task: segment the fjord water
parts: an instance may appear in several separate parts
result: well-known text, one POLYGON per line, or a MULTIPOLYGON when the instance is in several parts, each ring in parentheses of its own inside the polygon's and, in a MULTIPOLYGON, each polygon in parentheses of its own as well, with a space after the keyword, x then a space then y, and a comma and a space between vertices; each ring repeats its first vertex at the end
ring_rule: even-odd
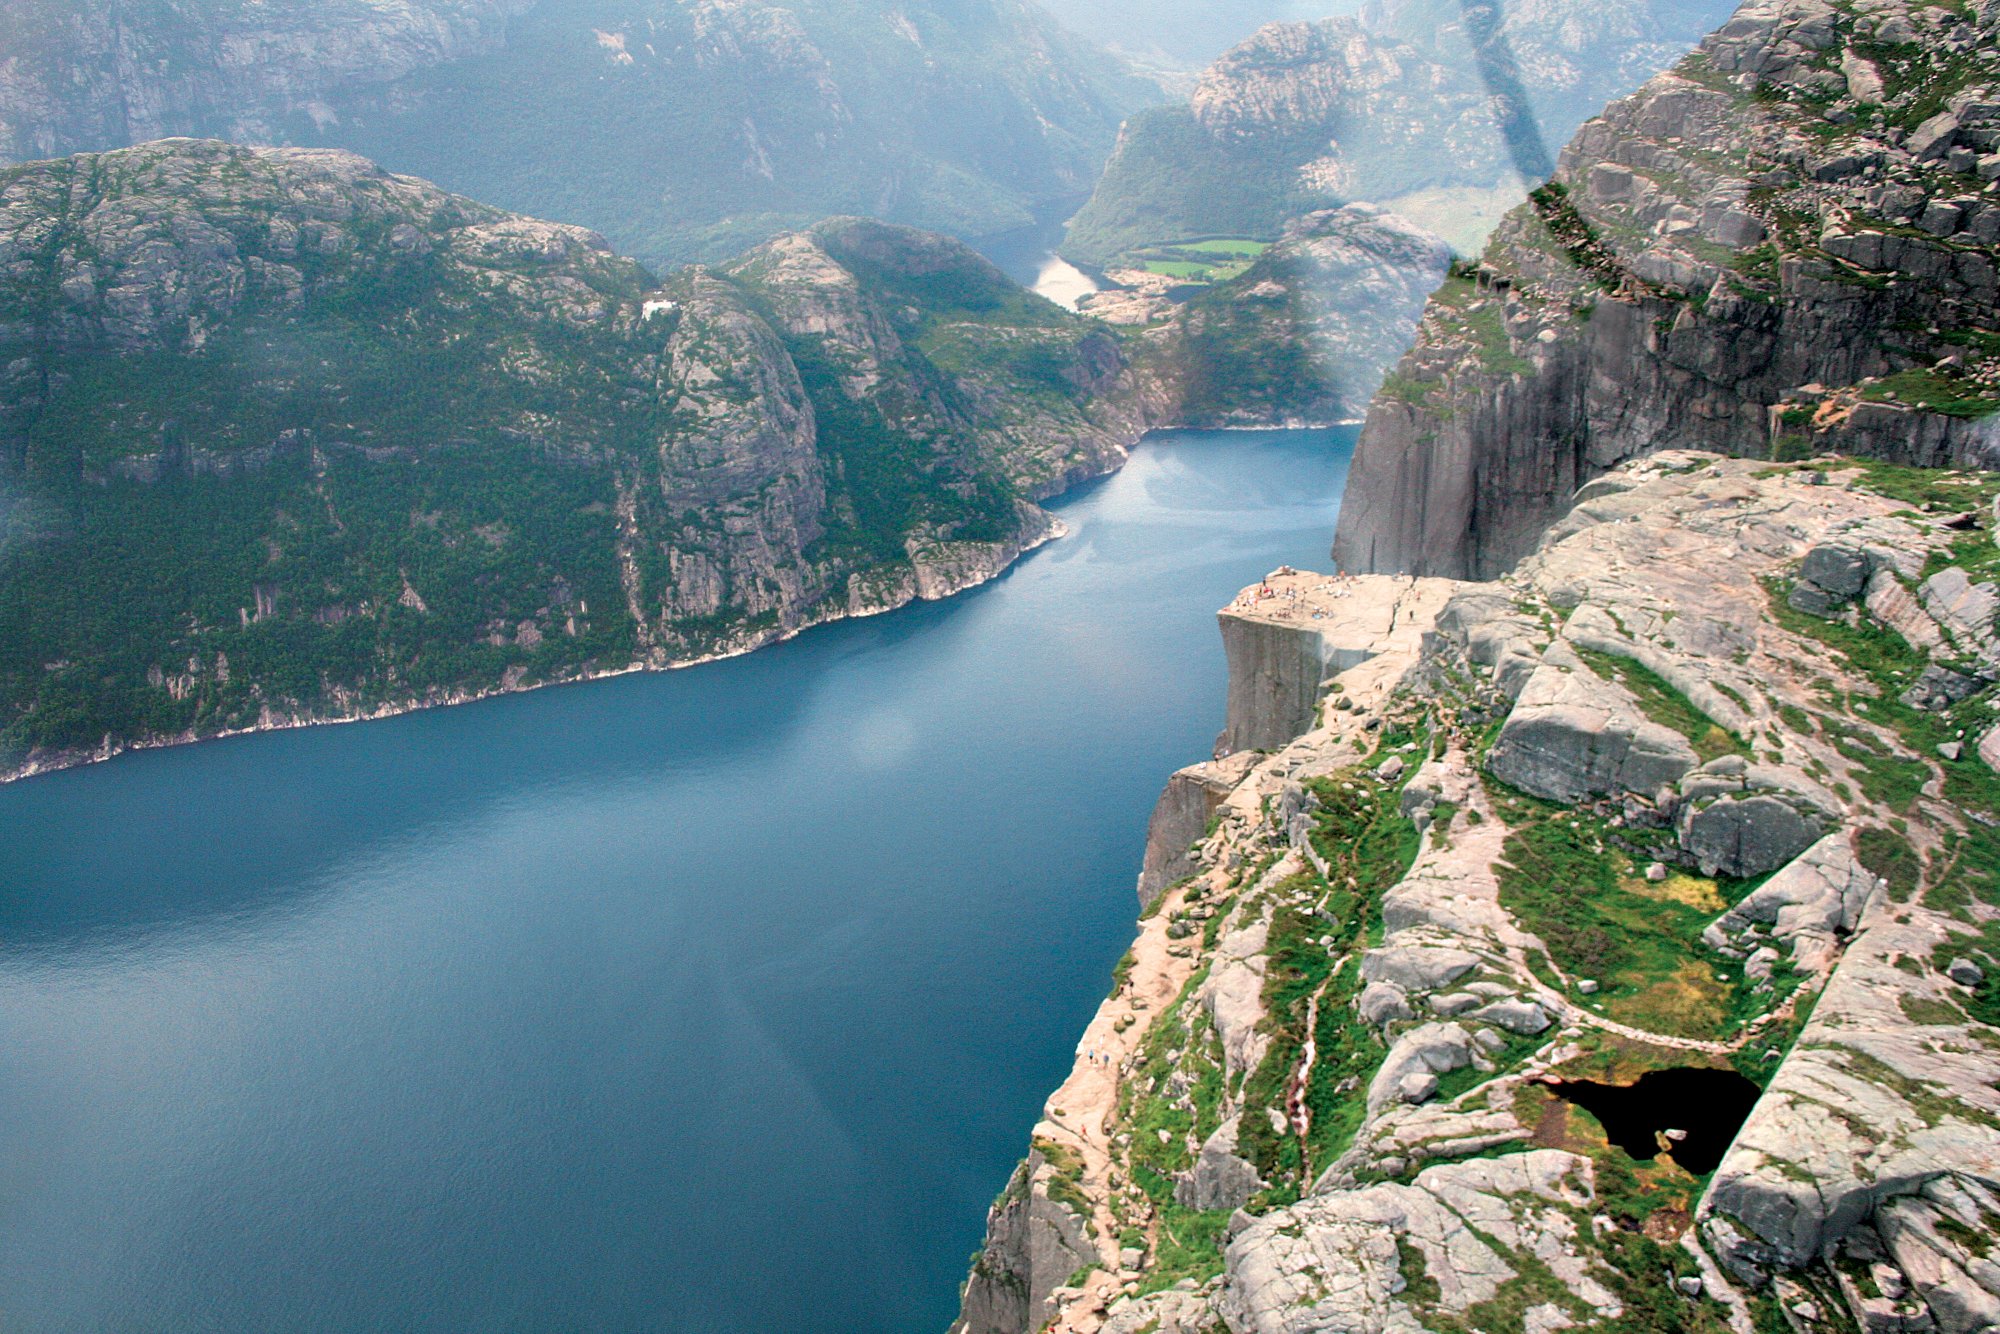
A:
POLYGON ((822 629, 749 657, 664 675, 629 676, 360 725, 256 736, 140 755, 0 788, 0 1319, 8 1330, 640 1330, 695 1334, 942 1333, 985 1216, 1128 940, 1146 815, 1168 771, 1205 756, 1220 724, 1225 672, 1213 611, 1273 565, 1322 563, 1353 436, 1351 431, 1164 435, 1141 448, 1127 469, 1056 504, 1075 531, 985 587, 944 603, 822 629))

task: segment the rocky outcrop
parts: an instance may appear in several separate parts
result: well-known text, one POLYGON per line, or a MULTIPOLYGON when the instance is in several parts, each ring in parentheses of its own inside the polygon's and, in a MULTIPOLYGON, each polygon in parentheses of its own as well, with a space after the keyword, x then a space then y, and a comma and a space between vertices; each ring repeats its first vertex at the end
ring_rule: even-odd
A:
POLYGON ((1229 1328, 1251 1334, 1301 1334, 1306 1330, 1416 1330, 1408 1302, 1412 1281, 1436 1283, 1439 1305, 1446 1311, 1463 1312, 1489 1300, 1520 1276, 1507 1258, 1518 1251, 1542 1258, 1559 1282, 1601 1314, 1619 1310, 1617 1298, 1590 1274, 1588 1264, 1574 1251, 1574 1212, 1591 1208, 1594 1198, 1589 1160, 1558 1151, 1539 1151, 1509 1157, 1440 1165, 1418 1174, 1409 1184, 1387 1183, 1362 1190, 1318 1195, 1260 1219, 1231 1245, 1221 1312, 1229 1328))
POLYGON ((1235 788, 1254 761, 1249 754, 1239 753, 1179 770, 1169 779, 1149 819, 1144 857, 1137 888, 1141 908, 1147 906, 1169 885, 1192 873, 1196 866, 1192 848, 1209 832, 1209 823, 1230 791, 1235 788))
POLYGON ((1676 827, 1680 845, 1704 874, 1746 878, 1764 874, 1786 865, 1816 842, 1837 821, 1838 803, 1811 790, 1818 786, 1775 766, 1746 765, 1740 757, 1724 757, 1709 764, 1682 785, 1678 793, 1676 827))
POLYGON ((1983 418, 2000 408, 2000 364, 1993 360, 2000 211, 1985 185, 2000 169, 2000 67, 1993 5, 1951 11, 1897 3, 1853 11, 1814 0, 1756 0, 1682 63, 1583 128, 1563 153, 1554 178, 1497 231, 1471 281, 1434 299, 1415 347, 1369 411, 1334 546, 1340 568, 1486 577, 1525 555, 1582 484, 1623 460, 1678 446, 1773 458, 1834 451, 1926 466, 1986 461, 1991 437, 1983 418))
POLYGON ((1673 785, 1698 764, 1698 758, 1688 739, 1672 729, 1647 718, 1629 691, 1598 676, 1565 645, 1552 646, 1520 694, 1489 755, 1488 770, 1511 785, 1545 799, 1573 802, 1597 795, 1633 793, 1651 796, 1673 785))
POLYGON ((1859 863, 1846 836, 1832 833, 1818 842, 1736 904, 1704 933, 1704 939, 1718 948, 1738 948, 1746 955, 1781 945, 1789 946, 1793 966, 1820 974, 1828 971, 1846 941, 1860 929, 1863 917, 1880 892, 1879 878, 1859 863))
POLYGON ((169 740, 377 714, 500 690, 742 652, 824 621, 955 594, 1062 530, 1034 501, 1117 466, 1158 409, 1159 393, 1100 326, 1030 298, 958 242, 846 218, 778 238, 725 266, 656 277, 584 229, 507 214, 341 152, 170 141, 21 168, 0 179, 0 478, 39 516, 0 556, 0 772, 19 774, 169 740), (203 525, 174 520, 184 503, 214 507, 203 525))
MULTIPOLYGON (((1980 726, 1998 687, 1990 676, 1938 712, 1899 702, 1944 638, 1903 641, 1854 594, 1875 543, 1894 541, 1873 573, 1906 590, 1955 569, 1970 589, 1994 556, 1990 526, 1953 527, 2000 492, 1991 476, 1782 465, 1671 452, 1613 470, 1504 579, 1483 584, 1276 572, 1224 613, 1233 669, 1273 675, 1231 687, 1261 725, 1303 715, 1300 735, 1271 744, 1216 801, 1186 878, 1163 887, 1085 1040, 1088 1051, 1037 1129, 1077 1146, 1082 1196, 1098 1225, 1095 1266, 1050 1295, 1051 1331, 1227 1330, 1235 1334, 1456 1328, 1745 1330, 1788 1318, 1802 1328, 1989 1330, 2000 1293, 1989 1242, 2000 1217, 1996 980, 2000 980, 2000 815, 1980 758, 1939 738, 1980 726), (1744 1121, 1692 1134, 1712 1108, 1662 1104, 1651 1146, 1606 1114, 1610 1141, 1567 1100, 1573 1080, 1626 1085, 1645 1071, 1729 1065, 1766 1089, 1744 1121), (1806 574, 1852 601, 1838 622, 1794 611, 1788 595, 1806 574), (1911 493, 1962 496, 1965 504, 1911 510, 1911 493)), ((1026 1331, 967 1305, 967 1334, 1026 1331)), ((1987 634, 1989 613, 1974 609, 1964 632, 1987 634)))
POLYGON ((1075 1193, 1075 1183, 1064 1175, 1069 1165, 1058 1149, 1038 1145, 1020 1165, 989 1213, 987 1241, 962 1293, 963 1313, 953 1331, 1039 1330, 1050 1316, 1052 1294, 1095 1255, 1087 1219, 1063 1198, 1075 1193))
POLYGON ((1200 1212, 1240 1209, 1267 1184, 1253 1166, 1238 1153, 1239 1120, 1233 1118, 1225 1122, 1203 1143, 1192 1169, 1176 1184, 1175 1199, 1185 1207, 1200 1212))
POLYGON ((1717 1173, 1702 1203, 1703 1229, 1720 1260, 1746 1281, 1829 1262, 1846 1273, 1886 1265, 1888 1282, 1873 1276, 1850 1297, 1865 1328, 1878 1327, 1873 1303, 1909 1297, 1901 1326, 1973 1331, 2000 1325, 2000 1277, 1988 1254, 2000 1208, 2000 1068, 1987 1025, 1967 1025, 1955 1000, 1964 989, 1926 966, 1951 930, 1930 914, 1875 902, 1804 1031, 1717 1173))
POLYGON ((1399 625, 1405 630, 1452 591, 1437 580, 1351 586, 1282 569, 1234 601, 1219 617, 1230 682, 1225 726, 1216 744, 1217 755, 1278 747, 1311 726, 1332 678, 1380 655, 1393 640, 1399 625), (1360 594, 1354 606, 1341 605, 1360 594))
POLYGON ((1328 648, 1316 629, 1232 614, 1222 620, 1223 643, 1231 666, 1227 721, 1216 745, 1223 754, 1272 748, 1295 736, 1316 717, 1328 666, 1328 648))

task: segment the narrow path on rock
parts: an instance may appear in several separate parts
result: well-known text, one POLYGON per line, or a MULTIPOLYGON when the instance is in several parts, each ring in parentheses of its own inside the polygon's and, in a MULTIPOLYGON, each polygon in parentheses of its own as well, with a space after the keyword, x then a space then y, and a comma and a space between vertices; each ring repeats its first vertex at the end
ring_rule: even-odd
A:
POLYGON ((1103 1324, 1106 1308, 1123 1290, 1118 1223, 1111 1210, 1112 1131, 1123 1072, 1136 1059, 1153 1020, 1175 1002, 1196 968, 1195 950, 1168 938, 1167 928, 1175 911, 1184 903, 1185 889, 1170 891, 1152 915, 1145 920, 1131 950, 1132 962, 1124 984, 1102 1003, 1079 1044, 1071 1075, 1047 1102, 1036 1134, 1077 1151, 1083 1165, 1083 1190, 1095 1203, 1092 1219, 1100 1266, 1085 1282, 1084 1295, 1066 1306, 1046 1329, 1052 1334, 1094 1334, 1103 1324))
MULTIPOLYGON (((1507 952, 1509 961, 1523 985, 1529 989, 1538 1002, 1564 1022, 1579 1024, 1651 1045, 1680 1050, 1697 1051, 1715 1055, 1728 1055, 1743 1045, 1744 1039, 1731 1043, 1666 1035, 1619 1023, 1583 1007, 1540 980, 1530 968, 1526 950, 1517 945, 1508 945, 1507 952)), ((1548 966, 1556 969, 1552 960, 1548 966)))

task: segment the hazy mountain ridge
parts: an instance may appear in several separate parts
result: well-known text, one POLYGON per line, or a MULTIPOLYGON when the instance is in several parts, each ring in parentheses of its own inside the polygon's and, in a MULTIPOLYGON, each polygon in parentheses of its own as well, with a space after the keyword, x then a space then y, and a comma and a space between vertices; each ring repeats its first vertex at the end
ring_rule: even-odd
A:
MULTIPOLYGON (((1370 7, 1359 16, 1268 26, 1209 66, 1187 105, 1146 111, 1129 121, 1095 194, 1071 225, 1063 250, 1082 263, 1099 265, 1143 242, 1211 234, 1273 238, 1287 217, 1355 200, 1393 206, 1424 191, 1519 188, 1520 130, 1554 141, 1692 44, 1727 11, 1719 4, 1629 0, 1607 5, 1541 0, 1530 6, 1486 9, 1505 43, 1482 39, 1459 7, 1422 3, 1370 7), (1519 75, 1491 86, 1481 67, 1519 75)), ((1448 213, 1411 202, 1412 216, 1443 231, 1448 213)))
POLYGON ((1044 5, 1074 31, 1129 58, 1185 69, 1192 74, 1269 22, 1312 21, 1352 5, 1306 0, 1044 0, 1044 5))
POLYGON ((366 86, 391 82, 429 66, 495 47, 503 40, 509 18, 528 10, 532 0, 168 0, 137 9, 118 0, 21 0, 9 5, 7 29, 0 37, 0 162, 51 158, 86 149, 112 148, 175 134, 198 134, 241 141, 273 142, 334 113, 331 102, 366 86))
POLYGON ((1389 366, 1405 351, 1426 300, 1446 274, 1451 253, 1441 240, 1400 218, 1363 205, 1308 214, 1288 224, 1283 236, 1236 277, 1191 292, 1178 302, 1156 295, 1113 293, 1086 301, 1084 313, 1129 323, 1152 318, 1163 323, 1133 345, 1145 350, 1140 359, 1174 395, 1179 423, 1191 426, 1258 426, 1288 423, 1325 424, 1359 418, 1389 366))
POLYGON ((1086 194, 1125 114, 1159 95, 1024 0, 894 3, 878 0, 504 0, 424 5, 411 0, 343 0, 345 8, 245 6, 218 0, 173 0, 140 12, 36 7, 33 23, 0 40, 0 159, 50 156, 176 134, 348 148, 483 200, 604 230, 624 250, 660 264, 725 257, 772 234, 834 214, 864 213, 974 237, 1028 224, 1038 208, 1086 194))
POLYGON ((0 559, 0 695, 10 770, 33 769, 136 743, 387 711, 504 689, 744 650, 816 622, 943 595, 994 573, 1057 526, 1030 501, 1118 463, 1147 416, 1122 352, 1098 327, 1027 294, 956 242, 879 224, 845 220, 777 239, 722 270, 686 270, 662 282, 585 230, 510 215, 331 150, 256 150, 183 139, 0 173, 0 283, 11 318, 0 329, 0 477, 11 517, 0 559))

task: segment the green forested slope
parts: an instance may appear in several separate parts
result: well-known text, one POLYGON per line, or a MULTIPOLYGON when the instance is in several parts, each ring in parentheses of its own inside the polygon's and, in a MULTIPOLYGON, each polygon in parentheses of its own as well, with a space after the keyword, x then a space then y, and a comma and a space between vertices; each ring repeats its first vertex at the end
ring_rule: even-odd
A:
POLYGON ((1026 501, 1112 462, 1133 430, 1122 355, 1093 325, 1025 293, 956 242, 879 224, 841 221, 774 241, 724 271, 686 270, 662 282, 585 231, 506 214, 336 152, 243 149, 186 139, 0 172, 0 731, 6 768, 53 762, 97 746, 401 705, 746 647, 829 616, 947 590, 996 567, 1046 522, 1026 501))

